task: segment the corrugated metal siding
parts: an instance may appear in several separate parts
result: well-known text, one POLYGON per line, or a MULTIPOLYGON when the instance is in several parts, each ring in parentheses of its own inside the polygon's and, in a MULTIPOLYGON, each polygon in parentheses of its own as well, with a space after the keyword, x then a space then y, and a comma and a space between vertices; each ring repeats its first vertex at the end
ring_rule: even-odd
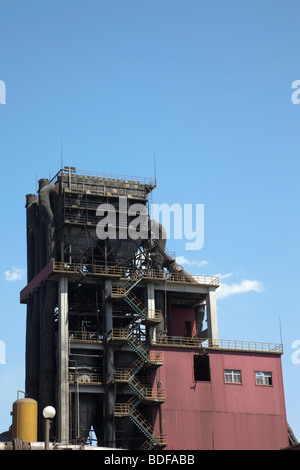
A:
POLYGON ((185 336, 185 322, 187 321, 191 322, 192 336, 196 335, 195 309, 187 308, 171 308, 171 319, 172 317, 171 324, 172 326, 171 335, 185 336))
MULTIPOLYGON (((172 349, 163 349, 164 365, 156 371, 156 378, 162 380, 162 387, 166 389, 167 402, 162 405, 164 431, 168 438, 168 449, 278 449, 288 446, 288 439, 280 356, 219 351, 210 351, 211 382, 194 382, 193 371, 193 356, 198 351, 190 350, 180 350, 172 349), (255 381, 255 370, 272 371, 273 386, 256 386, 255 381), (225 384, 224 377, 224 369, 240 369, 242 373, 242 384, 225 384)), ((158 418, 154 418, 156 429, 158 429, 158 418)))

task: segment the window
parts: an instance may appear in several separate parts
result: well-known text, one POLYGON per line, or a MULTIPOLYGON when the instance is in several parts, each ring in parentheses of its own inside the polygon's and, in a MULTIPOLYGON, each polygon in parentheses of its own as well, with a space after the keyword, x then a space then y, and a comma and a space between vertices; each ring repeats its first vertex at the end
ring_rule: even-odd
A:
POLYGON ((232 370, 226 369, 225 372, 225 383, 235 383, 240 384, 242 383, 241 378, 241 371, 239 370, 232 370))
POLYGON ((207 355, 194 355, 194 380, 197 381, 211 381, 210 372, 209 356, 207 355))
POLYGON ((270 372, 260 371, 256 371, 255 374, 256 380, 256 384, 259 385, 272 385, 272 373, 270 372))

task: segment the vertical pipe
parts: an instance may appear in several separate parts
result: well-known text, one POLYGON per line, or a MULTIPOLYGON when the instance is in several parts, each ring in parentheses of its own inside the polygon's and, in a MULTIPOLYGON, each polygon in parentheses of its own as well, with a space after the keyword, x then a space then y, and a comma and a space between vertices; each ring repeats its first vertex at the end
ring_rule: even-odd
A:
POLYGON ((79 397, 79 385, 78 376, 77 365, 77 361, 74 362, 76 362, 74 374, 75 374, 75 378, 74 382, 75 388, 75 438, 79 440, 80 438, 80 416, 79 397))
MULTIPOLYGON (((28 342, 26 338, 26 341, 28 348, 26 351, 26 394, 32 398, 39 401, 39 384, 40 378, 39 367, 40 347, 39 349, 40 335, 40 300, 39 302, 40 295, 39 291, 34 293, 33 299, 30 299, 30 304, 32 304, 32 314, 28 320, 28 331, 27 329, 28 342)), ((30 313, 28 311, 27 315, 30 313)))
MULTIPOLYGON (((38 272, 41 271, 46 264, 47 254, 48 247, 47 246, 46 224, 43 218, 40 202, 40 197, 39 200, 39 243, 38 241, 39 247, 39 254, 38 259, 39 261, 38 272)), ((47 180, 49 179, 41 179, 38 181, 39 185, 39 191, 41 191, 43 187, 47 185, 49 181, 47 180)))
MULTIPOLYGON (((151 317, 155 316, 155 294, 154 287, 153 283, 147 283, 147 314, 151 317)), ((149 328, 149 336, 150 344, 151 344, 155 343, 156 339, 156 327, 154 326, 149 328)))
POLYGON ((55 363, 53 353, 54 337, 55 333, 54 310, 57 305, 57 283, 49 279, 44 286, 42 286, 40 290, 42 295, 43 303, 43 308, 40 312, 40 391, 39 404, 41 409, 50 404, 54 404, 55 390, 54 381, 55 383, 55 375, 54 371, 55 363))
POLYGON ((196 306, 195 311, 196 331, 196 335, 201 338, 203 338, 204 337, 202 331, 203 333, 203 324, 205 313, 205 305, 203 304, 199 304, 201 305, 196 306))
MULTIPOLYGON (((162 407, 161 405, 162 404, 158 405, 159 411, 159 425, 160 433, 162 436, 163 432, 163 422, 162 411, 162 407)), ((160 396, 161 386, 162 385, 161 380, 158 380, 157 385, 158 392, 158 396, 160 396)))
POLYGON ((49 450, 49 443, 50 425, 50 421, 49 419, 45 419, 45 425, 44 430, 45 436, 44 434, 45 446, 45 450, 49 450))
MULTIPOLYGON (((110 407, 114 405, 115 399, 115 395, 113 386, 106 385, 104 407, 105 423, 104 436, 104 440, 109 447, 116 447, 115 426, 114 419, 110 415, 110 407)), ((106 342, 105 345, 105 363, 104 365, 107 379, 114 372, 114 352, 112 347, 106 342)), ((105 306, 104 333, 106 334, 111 331, 113 327, 112 310, 112 303, 106 301, 105 306)), ((105 291, 111 287, 111 281, 107 280, 105 282, 105 291)))
POLYGON ((215 346, 218 339, 218 329, 217 314, 216 293, 214 288, 209 288, 209 289, 207 297, 207 318, 208 338, 213 340, 212 341, 215 346))
POLYGON ((36 255, 35 247, 36 243, 38 224, 37 226, 37 197, 33 194, 26 194, 26 220, 27 242, 27 282, 29 283, 37 273, 35 271, 36 255))
POLYGON ((156 325, 156 336, 158 340, 161 336, 161 335, 166 333, 166 323, 165 325, 166 317, 166 310, 165 293, 162 291, 157 290, 155 291, 154 289, 155 299, 155 309, 156 309, 162 312, 162 319, 160 323, 156 325))
POLYGON ((59 307, 58 338, 58 438, 61 443, 69 443, 69 395, 68 372, 68 295, 68 279, 62 276, 59 281, 58 303, 59 307))

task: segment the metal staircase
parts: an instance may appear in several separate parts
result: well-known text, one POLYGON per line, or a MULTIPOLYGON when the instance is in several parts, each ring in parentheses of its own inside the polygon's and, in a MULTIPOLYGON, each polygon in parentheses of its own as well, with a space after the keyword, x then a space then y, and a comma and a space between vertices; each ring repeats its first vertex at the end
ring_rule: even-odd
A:
POLYGON ((138 356, 130 369, 123 370, 115 370, 112 379, 115 382, 126 382, 134 394, 126 403, 116 403, 111 407, 110 412, 115 417, 129 417, 146 437, 146 441, 143 445, 143 448, 151 449, 164 447, 167 445, 166 436, 155 431, 151 425, 141 413, 136 409, 141 402, 150 404, 165 402, 165 391, 161 389, 154 390, 143 385, 136 376, 143 367, 151 366, 157 367, 162 364, 162 353, 149 352, 135 335, 134 328, 137 323, 153 320, 154 322, 159 323, 161 316, 161 312, 155 312, 155 315, 150 316, 150 320, 148 311, 144 304, 133 294, 132 290, 142 279, 141 275, 127 281, 124 285, 120 286, 112 285, 106 294, 107 298, 116 299, 124 298, 136 315, 127 328, 113 328, 108 336, 108 341, 120 342, 118 344, 126 343, 138 356))
MULTIPOLYGON (((157 324, 161 322, 162 315, 160 310, 148 310, 144 304, 138 299, 132 291, 133 288, 140 283, 143 278, 142 274, 133 277, 129 279, 126 283, 121 286, 117 285, 112 285, 106 292, 106 299, 124 299, 125 301, 138 316, 140 322, 144 323, 153 324, 157 324)), ((135 322, 136 320, 132 321, 135 322)))

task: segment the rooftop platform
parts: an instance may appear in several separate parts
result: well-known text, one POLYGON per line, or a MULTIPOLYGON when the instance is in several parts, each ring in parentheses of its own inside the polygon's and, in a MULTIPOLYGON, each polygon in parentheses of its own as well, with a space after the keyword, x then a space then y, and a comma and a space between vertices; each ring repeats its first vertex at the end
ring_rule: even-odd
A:
MULTIPOLYGON (((70 278, 76 280, 87 276, 93 278, 109 278, 116 281, 125 281, 131 278, 129 277, 135 274, 135 270, 128 274, 128 269, 120 266, 110 265, 91 265, 76 263, 58 262, 52 259, 28 284, 20 293, 20 302, 25 304, 28 297, 39 285, 50 277, 54 280, 62 275, 66 275, 70 278)), ((194 278, 189 279, 183 274, 177 273, 173 273, 163 270, 149 269, 147 268, 140 271, 144 280, 156 283, 165 283, 175 285, 189 286, 197 289, 201 286, 206 286, 215 288, 219 286, 219 278, 214 276, 197 276, 197 282, 194 278)))
POLYGON ((276 343, 270 343, 250 341, 233 340, 215 339, 204 339, 196 337, 168 336, 161 336, 152 342, 152 346, 183 348, 199 348, 207 350, 219 350, 251 352, 276 354, 283 355, 283 345, 276 343))

